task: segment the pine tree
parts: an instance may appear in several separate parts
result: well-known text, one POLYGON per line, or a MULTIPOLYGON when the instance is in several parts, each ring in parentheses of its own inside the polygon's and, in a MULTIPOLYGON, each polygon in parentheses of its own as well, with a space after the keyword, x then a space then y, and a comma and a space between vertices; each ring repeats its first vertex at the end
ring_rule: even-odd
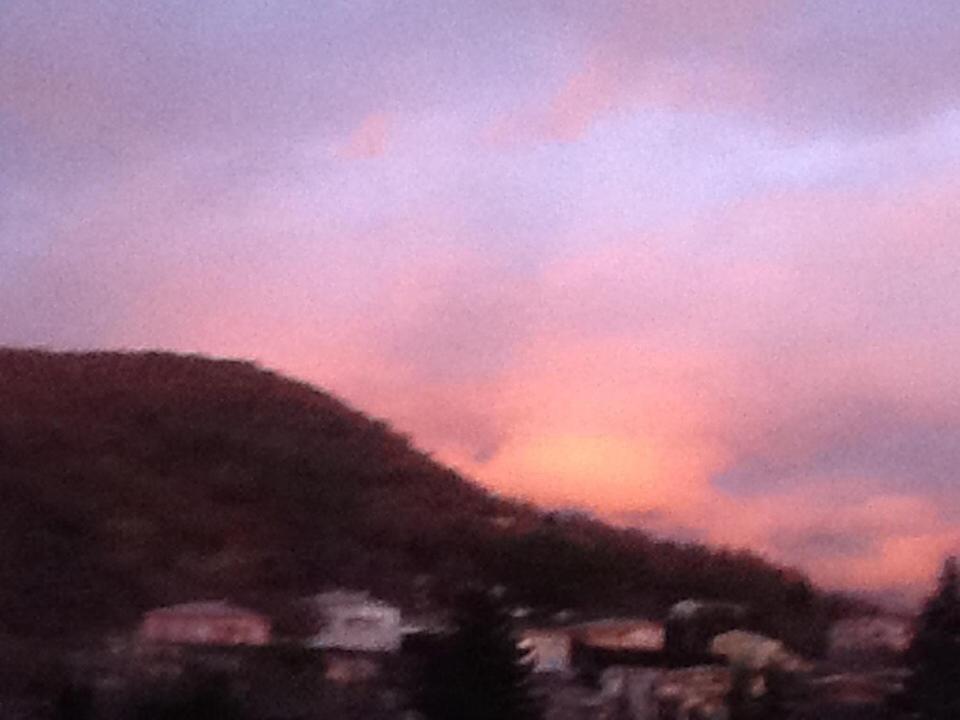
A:
POLYGON ((753 673, 743 666, 735 665, 731 672, 731 686, 726 698, 729 720, 756 720, 758 713, 756 702, 752 695, 751 690, 754 678, 753 673))
POLYGON ((955 720, 960 717, 960 576, 955 558, 949 558, 944 565, 937 590, 926 603, 917 623, 915 634, 906 656, 912 673, 905 686, 904 699, 911 716, 926 720, 955 720))
POLYGON ((57 699, 54 714, 55 720, 94 720, 94 704, 93 691, 86 685, 70 684, 63 689, 57 699))
POLYGON ((130 720, 224 720, 241 720, 245 717, 241 705, 231 692, 227 678, 222 676, 202 674, 177 687, 171 688, 155 688, 137 703, 130 720))
POLYGON ((470 591, 459 598, 454 616, 455 630, 427 653, 415 695, 415 707, 429 720, 537 720, 541 717, 540 706, 531 689, 531 667, 526 658, 527 653, 518 647, 513 635, 510 616, 488 592, 470 591))

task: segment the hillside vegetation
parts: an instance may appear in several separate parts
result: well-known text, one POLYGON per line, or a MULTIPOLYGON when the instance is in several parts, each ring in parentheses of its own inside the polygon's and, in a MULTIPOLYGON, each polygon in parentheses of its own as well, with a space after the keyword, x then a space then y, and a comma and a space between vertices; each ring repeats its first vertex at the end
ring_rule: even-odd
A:
POLYGON ((452 589, 472 579, 505 585, 513 601, 548 609, 572 608, 586 612, 661 612, 671 601, 692 596, 744 601, 759 609, 759 622, 803 649, 813 650, 826 617, 843 610, 843 602, 815 591, 804 578, 747 555, 658 541, 641 532, 614 529, 586 518, 560 518, 493 496, 412 447, 408 439, 323 392, 245 363, 157 353, 60 354, 0 349, 0 632, 30 636, 80 636, 130 628, 142 610, 169 602, 222 597, 258 605, 332 585, 360 586, 407 605, 443 605, 452 589))

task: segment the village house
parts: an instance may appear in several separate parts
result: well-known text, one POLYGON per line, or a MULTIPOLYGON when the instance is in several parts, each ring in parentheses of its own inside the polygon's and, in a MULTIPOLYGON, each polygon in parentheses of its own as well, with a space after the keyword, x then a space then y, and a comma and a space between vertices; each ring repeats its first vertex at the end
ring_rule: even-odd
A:
POLYGON ((370 597, 368 593, 343 590, 337 590, 319 594, 306 600, 313 617, 313 627, 307 642, 308 647, 368 652, 393 652, 400 649, 403 633, 401 611, 392 605, 370 597))
POLYGON ((528 658, 535 673, 556 673, 561 674, 568 673, 571 669, 571 652, 572 640, 570 630, 566 628, 531 628, 521 632, 518 644, 523 649, 528 651, 528 658))
POLYGON ((710 645, 711 654, 724 658, 729 665, 755 671, 761 671, 772 668, 791 673, 805 672, 811 669, 811 665, 797 655, 788 651, 782 642, 758 633, 734 630, 715 636, 710 645))
POLYGON ((883 662, 896 658, 906 650, 911 638, 912 627, 910 621, 894 616, 877 615, 845 619, 837 622, 832 626, 829 635, 829 655, 831 659, 840 661, 851 660, 861 660, 875 662, 883 662))
POLYGON ((230 605, 224 601, 186 603, 154 609, 145 614, 139 630, 140 639, 148 643, 161 644, 184 644, 230 646, 235 645, 250 645, 259 646, 269 644, 271 635, 271 621, 263 615, 254 611, 230 605))
POLYGON ((377 677, 381 670, 380 663, 369 654, 349 651, 328 650, 324 656, 324 679, 330 682, 341 685, 368 682, 377 677))
POLYGON ((610 619, 586 623, 575 628, 575 636, 580 642, 591 646, 612 649, 651 652, 659 652, 663 650, 665 634, 663 624, 655 621, 638 619, 610 619))
POLYGON ((616 666, 627 666, 635 668, 655 668, 664 666, 669 662, 664 649, 665 632, 661 623, 645 619, 606 619, 581 624, 575 628, 572 637, 571 664, 583 678, 596 680, 604 670, 616 666))
POLYGON ((534 671, 542 673, 567 673, 573 670, 577 660, 585 655, 608 654, 622 660, 628 656, 639 663, 646 659, 652 662, 662 654, 664 642, 664 630, 661 623, 642 619, 606 619, 568 626, 528 628, 520 633, 520 646, 529 650, 534 671))

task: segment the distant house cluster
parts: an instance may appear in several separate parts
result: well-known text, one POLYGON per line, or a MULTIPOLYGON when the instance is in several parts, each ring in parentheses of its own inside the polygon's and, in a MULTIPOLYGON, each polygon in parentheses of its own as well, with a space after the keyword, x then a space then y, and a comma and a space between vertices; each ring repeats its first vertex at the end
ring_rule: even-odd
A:
POLYGON ((537 673, 564 673, 592 668, 599 672, 605 667, 620 665, 640 667, 675 667, 717 664, 735 664, 755 670, 775 665, 785 670, 796 671, 804 667, 802 659, 790 652, 778 641, 757 633, 744 630, 746 614, 742 607, 725 603, 684 601, 675 605, 664 622, 643 618, 611 618, 551 627, 529 627, 520 632, 520 645, 528 650, 528 658, 537 673))
MULTIPOLYGON (((764 675, 774 669, 793 675, 810 672, 812 665, 775 639, 750 630, 745 608, 727 603, 688 600, 675 604, 662 620, 645 617, 615 617, 587 620, 560 613, 538 623, 531 608, 516 608, 512 614, 519 627, 516 637, 535 673, 551 687, 577 688, 581 679, 600 689, 596 698, 584 702, 626 703, 635 717, 701 717, 721 717, 735 668, 748 672, 761 694, 764 675)), ((406 618, 398 607, 361 591, 336 589, 296 600, 299 622, 293 635, 285 626, 276 631, 270 614, 221 601, 185 603, 151 610, 144 615, 138 635, 149 646, 199 646, 209 648, 268 645, 274 642, 294 643, 303 650, 323 653, 321 676, 328 682, 364 688, 387 671, 411 634, 426 642, 438 623, 406 618)), ((838 621, 830 632, 830 655, 839 658, 858 654, 871 659, 904 651, 911 633, 907 621, 887 616, 870 616, 838 621)), ((841 675, 820 690, 842 699, 861 690, 862 678, 841 675)), ((553 700, 563 705, 563 691, 553 700)))
POLYGON ((364 682, 378 676, 384 656, 399 651, 405 636, 423 631, 421 623, 404 623, 400 609, 365 592, 337 589, 290 602, 300 620, 295 630, 285 629, 276 635, 272 620, 266 613, 233 605, 223 601, 185 603, 151 610, 144 615, 138 633, 139 640, 145 647, 154 649, 191 647, 213 649, 244 646, 263 646, 278 642, 324 652, 324 679, 339 684, 364 682))
MULTIPOLYGON (((302 601, 312 612, 301 642, 308 647, 377 652, 391 652, 399 649, 403 634, 409 629, 401 624, 401 610, 387 603, 370 597, 367 593, 338 590, 320 594, 302 601)), ((146 643, 180 645, 246 645, 259 646, 269 644, 272 638, 272 621, 266 614, 220 601, 206 601, 178 604, 151 610, 144 615, 139 632, 140 639, 146 643)))
MULTIPOLYGON (((637 718, 725 718, 727 699, 736 673, 747 672, 751 697, 768 692, 764 685, 768 676, 809 676, 814 665, 792 652, 779 640, 751 631, 745 607, 728 603, 688 600, 675 604, 663 618, 637 617, 583 618, 567 612, 545 616, 528 607, 516 607, 511 613, 518 629, 516 637, 542 687, 550 688, 552 706, 562 710, 550 717, 584 717, 618 708, 637 718)), ((378 686, 387 687, 408 653, 411 658, 435 641, 435 633, 444 627, 440 618, 405 618, 400 608, 362 591, 336 589, 294 600, 296 627, 264 612, 219 601, 185 603, 151 610, 144 615, 138 635, 155 665, 162 661, 182 665, 182 657, 211 656, 217 664, 260 654, 235 653, 224 648, 284 644, 317 660, 316 677, 359 693, 378 686)), ((857 652, 873 657, 882 652, 897 653, 905 649, 910 633, 909 623, 894 617, 872 616, 839 621, 830 632, 830 653, 835 656, 857 652)), ((816 690, 823 696, 842 703, 861 696, 873 698, 889 691, 887 676, 837 673, 817 679, 816 690)))
MULTIPOLYGON (((520 645, 528 650, 528 660, 549 688, 566 688, 552 695, 557 717, 611 716, 676 720, 702 717, 717 720, 729 717, 729 699, 736 677, 746 677, 745 693, 752 703, 772 692, 766 683, 772 677, 788 683, 814 677, 815 663, 796 654, 778 640, 750 630, 749 616, 744 607, 727 603, 688 600, 676 604, 662 621, 646 618, 613 618, 524 628, 520 633, 520 645), (579 697, 569 689, 577 684, 572 678, 587 680, 598 693, 579 697)), ((883 698, 898 687, 896 673, 877 672, 862 674, 839 671, 811 682, 819 696, 792 695, 790 702, 811 703, 807 708, 816 708, 809 717, 834 717, 820 714, 818 708, 867 702, 882 705, 883 698)), ((837 622, 831 634, 832 651, 883 647, 889 650, 906 646, 910 626, 892 617, 870 617, 837 622)))

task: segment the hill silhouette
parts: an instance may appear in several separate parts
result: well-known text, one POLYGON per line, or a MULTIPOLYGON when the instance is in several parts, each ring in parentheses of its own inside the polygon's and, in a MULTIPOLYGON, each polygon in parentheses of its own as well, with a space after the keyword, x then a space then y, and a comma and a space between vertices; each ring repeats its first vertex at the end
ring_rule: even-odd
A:
POLYGON ((0 581, 0 631, 21 636, 83 637, 131 627, 143 610, 166 603, 221 596, 260 605, 334 585, 363 587, 404 604, 442 606, 454 589, 474 580, 503 584, 513 602, 546 609, 570 608, 586 612, 659 612, 675 600, 693 596, 748 602, 760 609, 758 622, 801 649, 814 650, 826 618, 843 610, 843 600, 817 592, 804 577, 750 555, 658 540, 639 531, 616 529, 585 517, 558 516, 492 495, 413 447, 407 438, 323 392, 247 363, 159 353, 58 353, 0 349, 0 581))

